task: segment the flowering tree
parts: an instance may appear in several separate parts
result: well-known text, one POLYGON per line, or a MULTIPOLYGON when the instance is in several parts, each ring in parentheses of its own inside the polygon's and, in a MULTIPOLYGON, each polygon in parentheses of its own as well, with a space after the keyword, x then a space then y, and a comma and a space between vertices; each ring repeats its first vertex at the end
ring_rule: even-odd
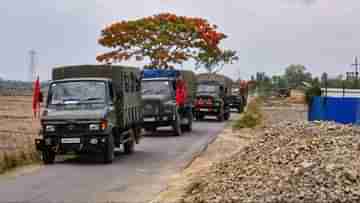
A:
POLYGON ((113 49, 111 51, 98 55, 96 59, 100 62, 110 63, 119 62, 133 58, 140 62, 147 58, 150 62, 147 66, 151 68, 157 68, 166 69, 171 68, 176 64, 181 64, 185 61, 191 59, 195 60, 198 65, 203 64, 205 65, 210 63, 215 64, 231 61, 228 56, 231 52, 231 58, 235 56, 235 52, 231 51, 224 51, 219 48, 220 41, 226 38, 225 34, 216 31, 217 26, 209 24, 205 19, 172 15, 174 14, 165 13, 136 20, 116 22, 108 26, 102 30, 98 43, 105 47, 113 49))

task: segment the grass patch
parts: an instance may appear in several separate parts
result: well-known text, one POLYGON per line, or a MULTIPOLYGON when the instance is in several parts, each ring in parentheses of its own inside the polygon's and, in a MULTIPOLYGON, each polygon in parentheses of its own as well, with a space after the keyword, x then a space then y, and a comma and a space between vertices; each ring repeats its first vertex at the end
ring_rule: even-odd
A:
POLYGON ((262 120, 262 116, 261 109, 262 99, 260 98, 256 98, 250 102, 247 107, 244 113, 240 118, 239 120, 235 121, 235 123, 233 125, 233 129, 252 128, 253 128, 260 124, 262 120))
POLYGON ((40 158, 37 152, 29 152, 21 151, 17 153, 13 152, 13 153, 6 152, 3 154, 2 161, 0 158, 0 174, 5 172, 16 168, 17 167, 26 165, 38 162, 40 161, 40 158))

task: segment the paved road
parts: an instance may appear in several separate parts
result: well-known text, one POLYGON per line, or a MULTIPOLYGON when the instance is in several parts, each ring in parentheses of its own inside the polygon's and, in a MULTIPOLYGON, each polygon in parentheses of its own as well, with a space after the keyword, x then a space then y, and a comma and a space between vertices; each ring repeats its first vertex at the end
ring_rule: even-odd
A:
POLYGON ((210 122, 195 123, 194 130, 191 134, 187 133, 180 137, 176 137, 169 135, 167 131, 152 135, 147 135, 137 147, 135 153, 131 155, 124 155, 119 152, 113 164, 108 165, 104 165, 99 162, 85 158, 78 158, 59 161, 54 165, 43 167, 36 171, 26 175, 13 178, 0 178, 0 202, 20 202, 33 203, 57 202, 61 203, 74 202, 104 202, 108 201, 119 202, 144 202, 151 199, 158 193, 166 187, 166 183, 170 176, 174 174, 186 166, 193 158, 198 153, 212 140, 219 134, 224 127, 225 123, 210 122))

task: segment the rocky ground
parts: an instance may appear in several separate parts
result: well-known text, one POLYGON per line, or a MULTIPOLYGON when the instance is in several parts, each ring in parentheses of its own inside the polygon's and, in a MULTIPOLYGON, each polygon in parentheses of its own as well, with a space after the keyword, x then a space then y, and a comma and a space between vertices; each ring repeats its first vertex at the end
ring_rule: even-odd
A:
POLYGON ((263 109, 266 118, 262 130, 253 143, 244 148, 239 152, 224 160, 215 164, 192 185, 183 199, 184 202, 295 202, 360 202, 360 196, 360 129, 357 127, 326 122, 306 122, 304 118, 306 114, 302 105, 288 105, 268 102, 263 109))
MULTIPOLYGON (((262 125, 255 129, 245 129, 235 132, 240 137, 245 134, 249 139, 238 145, 238 150, 225 156, 220 160, 215 160, 195 173, 190 178, 182 175, 182 179, 189 179, 189 181, 181 181, 185 185, 182 190, 178 190, 177 194, 182 196, 176 199, 164 198, 159 202, 211 202, 215 203, 232 202, 305 202, 360 202, 360 129, 354 126, 337 124, 330 122, 307 122, 305 105, 299 104, 290 104, 284 101, 272 100, 266 101, 262 110, 264 117, 262 125)), ((171 194, 171 186, 167 194, 171 194)))

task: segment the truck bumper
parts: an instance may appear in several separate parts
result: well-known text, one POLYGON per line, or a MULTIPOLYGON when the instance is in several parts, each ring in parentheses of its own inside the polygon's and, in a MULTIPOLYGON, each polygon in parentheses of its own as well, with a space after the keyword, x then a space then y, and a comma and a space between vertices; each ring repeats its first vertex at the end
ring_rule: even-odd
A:
POLYGON ((194 114, 197 115, 216 116, 219 115, 220 111, 221 113, 220 108, 210 107, 196 107, 198 108, 194 108, 194 114))
POLYGON ((240 108, 242 104, 240 103, 232 103, 228 105, 230 106, 228 107, 233 108, 240 108))
POLYGON ((46 136, 42 139, 35 139, 35 145, 37 150, 40 151, 53 150, 58 153, 77 152, 101 152, 105 149, 108 137, 108 134, 100 134, 102 135, 80 136, 63 137, 61 136, 46 136))
POLYGON ((164 115, 160 116, 144 116, 144 118, 142 126, 144 128, 149 128, 160 127, 171 126, 175 118, 175 115, 164 115))

